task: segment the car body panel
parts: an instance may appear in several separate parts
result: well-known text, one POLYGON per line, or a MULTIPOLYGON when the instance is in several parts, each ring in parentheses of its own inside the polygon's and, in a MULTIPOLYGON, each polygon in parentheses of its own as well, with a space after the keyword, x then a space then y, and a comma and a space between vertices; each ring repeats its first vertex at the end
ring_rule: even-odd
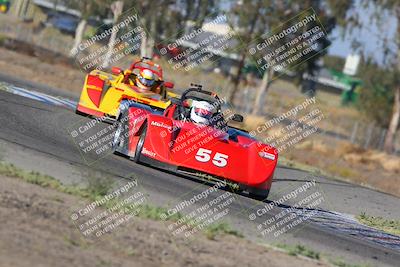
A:
POLYGON ((272 179, 278 158, 276 149, 269 147, 254 140, 252 142, 242 136, 242 140, 231 140, 228 134, 208 126, 199 128, 191 123, 185 123, 177 125, 177 121, 155 115, 149 115, 147 118, 147 126, 148 128, 142 153, 156 160, 177 166, 195 170, 231 180, 232 181, 252 186, 262 186, 268 179, 272 179), (259 152, 265 152, 273 155, 273 159, 264 158, 259 156, 259 152))
MULTIPOLYGON (((147 93, 143 93, 127 78, 133 71, 139 71, 145 67, 135 64, 143 61, 138 61, 131 66, 131 68, 119 74, 112 74, 98 70, 93 70, 86 76, 84 84, 77 107, 78 112, 98 117, 103 116, 107 116, 115 119, 119 113, 120 102, 125 99, 129 99, 147 105, 161 109, 167 108, 170 104, 169 98, 178 96, 174 93, 166 90, 166 97, 164 100, 161 95, 151 92, 147 93)), ((163 82, 162 77, 162 69, 157 65, 151 69, 158 77, 160 84, 163 82)))
POLYGON ((273 176, 277 164, 278 156, 277 150, 252 138, 243 132, 232 128, 227 133, 209 126, 200 126, 190 122, 185 122, 174 119, 169 107, 162 115, 146 111, 138 111, 139 107, 129 107, 129 117, 129 141, 128 156, 133 157, 143 125, 147 127, 145 139, 141 155, 151 160, 182 169, 207 174, 236 183, 263 189, 270 189, 273 176), (266 153, 269 157, 262 157, 259 153, 266 153))

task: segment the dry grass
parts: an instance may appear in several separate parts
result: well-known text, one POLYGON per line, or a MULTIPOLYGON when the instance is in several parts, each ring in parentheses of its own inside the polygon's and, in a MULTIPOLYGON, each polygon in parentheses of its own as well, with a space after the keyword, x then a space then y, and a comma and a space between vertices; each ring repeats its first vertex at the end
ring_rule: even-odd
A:
MULTIPOLYGON (((287 161, 294 166, 312 166, 312 168, 304 167, 308 170, 319 168, 321 171, 348 181, 372 187, 396 195, 400 196, 400 185, 399 181, 400 165, 400 158, 392 155, 388 155, 382 152, 373 150, 367 150, 361 147, 353 145, 347 141, 342 141, 330 136, 317 134, 313 134, 292 147, 281 152, 281 156, 285 157, 287 161)), ((311 108, 319 108, 324 115, 324 119, 319 122, 316 126, 320 129, 350 136, 355 122, 357 121, 362 122, 362 115, 358 111, 353 108, 340 106, 340 97, 322 92, 318 92, 316 105, 311 108)), ((281 86, 285 83, 280 84, 276 83, 271 89, 266 100, 268 104, 266 107, 270 112, 282 110, 282 112, 274 112, 277 114, 282 114, 301 102, 305 99, 293 85, 289 86, 281 86)), ((245 118, 245 128, 250 131, 255 130, 260 126, 264 124, 268 119, 261 116, 246 115, 245 118)), ((257 139, 264 140, 271 136, 283 137, 280 131, 285 125, 280 123, 257 135, 257 139)))
POLYGON ((344 159, 354 164, 361 164, 368 165, 374 167, 378 167, 382 168, 386 171, 391 173, 396 174, 400 173, 400 158, 395 156, 386 154, 386 153, 374 150, 367 150, 363 148, 349 144, 341 144, 337 153, 338 156, 343 155, 344 159))
POLYGON ((373 188, 398 196, 400 196, 400 158, 377 151, 373 150, 366 150, 343 141, 335 141, 319 134, 309 139, 300 143, 293 148, 283 152, 281 155, 292 162, 291 165, 295 167, 302 166, 301 169, 314 172, 319 168, 319 173, 334 177, 373 188))
POLYGON ((398 220, 393 220, 387 219, 380 217, 371 216, 366 214, 367 213, 362 213, 356 217, 360 222, 371 227, 376 228, 395 235, 400 235, 400 221, 398 220))

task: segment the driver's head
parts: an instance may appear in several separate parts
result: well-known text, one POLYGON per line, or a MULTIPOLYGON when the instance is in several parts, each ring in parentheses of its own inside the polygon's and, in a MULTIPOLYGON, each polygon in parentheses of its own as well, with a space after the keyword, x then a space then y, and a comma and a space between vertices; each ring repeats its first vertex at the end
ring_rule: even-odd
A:
POLYGON ((155 76, 153 72, 147 69, 143 69, 139 74, 137 77, 137 81, 136 82, 137 86, 143 92, 145 92, 150 91, 155 82, 155 76))
POLYGON ((210 124, 210 120, 213 115, 214 107, 209 102, 205 101, 201 101, 193 100, 191 105, 190 118, 193 122, 201 124, 209 125, 210 124))

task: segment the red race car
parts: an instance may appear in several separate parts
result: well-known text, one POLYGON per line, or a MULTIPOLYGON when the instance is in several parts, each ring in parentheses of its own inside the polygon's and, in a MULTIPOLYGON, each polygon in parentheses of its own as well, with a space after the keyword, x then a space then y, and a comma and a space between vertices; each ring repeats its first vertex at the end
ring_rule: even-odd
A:
POLYGON ((115 153, 125 155, 135 162, 139 162, 178 173, 215 181, 222 180, 239 190, 247 192, 251 196, 258 199, 266 199, 270 190, 272 181, 278 158, 278 153, 276 149, 253 138, 245 131, 229 126, 227 120, 243 121, 243 117, 237 114, 229 114, 230 110, 221 111, 222 101, 213 93, 203 90, 198 84, 183 93, 180 99, 175 98, 167 109, 162 113, 156 112, 149 107, 138 103, 121 104, 117 127, 112 145, 115 153))

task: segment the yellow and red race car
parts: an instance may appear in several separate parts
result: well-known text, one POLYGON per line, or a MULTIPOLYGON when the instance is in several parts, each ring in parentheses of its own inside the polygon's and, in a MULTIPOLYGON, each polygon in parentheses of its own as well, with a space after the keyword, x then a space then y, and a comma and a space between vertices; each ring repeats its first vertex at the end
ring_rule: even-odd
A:
POLYGON ((160 110, 166 109, 170 104, 170 98, 178 97, 175 93, 168 91, 167 88, 173 88, 174 84, 163 80, 163 72, 161 67, 147 58, 144 58, 132 64, 130 68, 124 71, 122 69, 115 67, 112 68, 112 74, 98 70, 91 71, 86 77, 79 101, 76 108, 76 113, 82 115, 89 115, 97 117, 107 117, 114 120, 118 114, 121 100, 129 100, 144 104, 160 110), (149 70, 154 74, 155 82, 150 91, 144 92, 137 87, 136 82, 138 75, 142 70, 149 70))
POLYGON ((8 0, 0 0, 0 13, 4 13, 4 14, 8 12, 10 7, 10 1, 8 0))

